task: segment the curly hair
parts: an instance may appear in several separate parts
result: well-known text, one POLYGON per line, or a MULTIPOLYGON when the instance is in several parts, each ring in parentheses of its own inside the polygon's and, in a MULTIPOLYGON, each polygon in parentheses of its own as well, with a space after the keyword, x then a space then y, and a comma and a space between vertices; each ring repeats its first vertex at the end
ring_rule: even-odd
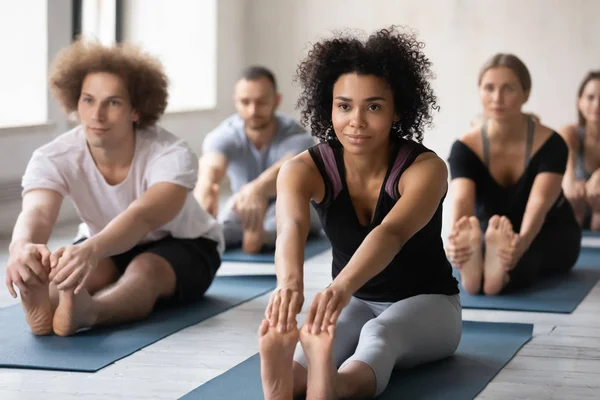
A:
POLYGON ((314 44, 306 59, 299 64, 295 80, 300 84, 302 89, 296 106, 301 109, 301 121, 304 126, 309 125, 313 135, 321 141, 337 140, 333 131, 331 116, 334 84, 342 74, 355 73, 361 75, 372 75, 382 78, 389 86, 393 94, 395 112, 401 119, 392 125, 391 137, 410 139, 418 142, 422 142, 424 126, 432 126, 432 112, 439 109, 435 95, 429 81, 435 77, 431 69, 432 64, 422 51, 425 44, 417 40, 415 33, 406 29, 393 26, 376 32, 363 41, 353 35, 341 32, 334 37, 314 44))
POLYGON ((143 129, 156 123, 164 112, 167 105, 168 93, 168 79, 159 60, 144 52, 138 47, 128 44, 120 44, 108 47, 104 46, 98 42, 80 38, 59 52, 54 61, 49 76, 49 84, 54 96, 58 101, 63 109, 69 114, 76 111, 81 92, 83 82, 87 74, 97 72, 104 72, 116 74, 126 83, 132 108, 136 110, 139 114, 138 128, 143 129))

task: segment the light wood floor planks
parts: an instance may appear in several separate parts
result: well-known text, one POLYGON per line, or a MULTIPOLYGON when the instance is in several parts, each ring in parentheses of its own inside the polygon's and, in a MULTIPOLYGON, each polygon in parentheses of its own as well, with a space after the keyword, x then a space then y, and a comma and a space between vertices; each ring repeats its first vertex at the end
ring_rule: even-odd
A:
MULTIPOLYGON (((257 352, 256 331, 270 295, 265 295, 168 337, 95 373, 75 373, 18 369, 0 369, 0 400, 140 399, 176 399, 203 383, 220 374, 257 352)), ((534 337, 476 398, 485 400, 508 399, 600 399, 600 285, 597 285, 575 312, 569 315, 475 310, 463 310, 463 318, 469 320, 535 323, 534 337)), ((327 252, 309 260, 305 265, 306 297, 305 309, 316 292, 326 286, 330 280, 331 254, 327 252)), ((223 275, 245 273, 273 273, 273 265, 224 263, 219 273, 223 275)), ((73 227, 56 230, 51 246, 68 243, 73 233, 73 227)), ((0 291, 0 308, 17 303, 2 284, 0 291)), ((8 242, 0 241, 0 276, 4 277, 8 242)))

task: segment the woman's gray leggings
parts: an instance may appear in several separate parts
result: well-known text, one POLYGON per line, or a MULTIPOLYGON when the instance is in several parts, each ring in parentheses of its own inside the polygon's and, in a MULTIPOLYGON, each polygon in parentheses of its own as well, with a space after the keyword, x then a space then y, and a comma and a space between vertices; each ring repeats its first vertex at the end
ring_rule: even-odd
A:
MULTIPOLYGON (((392 303, 369 302, 353 297, 341 313, 336 326, 333 353, 333 357, 337 367, 341 369, 351 361, 362 361, 371 367, 376 377, 376 395, 382 394, 387 385, 394 367, 406 368, 448 357, 454 353, 459 344, 462 331, 462 319, 459 295, 423 294, 392 303)), ((306 368, 306 362, 300 342, 294 354, 294 360, 306 368)))

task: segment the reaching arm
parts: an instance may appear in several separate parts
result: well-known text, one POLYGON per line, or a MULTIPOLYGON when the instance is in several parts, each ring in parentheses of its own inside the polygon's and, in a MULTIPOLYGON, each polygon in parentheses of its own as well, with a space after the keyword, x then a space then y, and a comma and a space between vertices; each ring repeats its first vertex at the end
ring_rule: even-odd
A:
POLYGON ((568 157, 565 174, 564 175, 564 182, 566 186, 572 183, 576 180, 575 173, 575 165, 578 149, 580 145, 579 140, 576 129, 572 126, 567 126, 561 130, 560 134, 566 143, 568 147, 568 157))
POLYGON ((277 186, 278 196, 276 205, 277 221, 277 238, 275 256, 275 266, 278 282, 278 288, 272 295, 265 314, 272 326, 277 325, 280 332, 284 332, 293 326, 296 316, 301 310, 304 300, 303 291, 304 287, 303 280, 304 249, 310 226, 310 214, 309 203, 312 198, 319 201, 324 195, 324 184, 316 167, 309 154, 305 152, 283 165, 277 179, 277 186))
POLYGON ((11 248, 18 244, 25 243, 46 244, 50 237, 54 225, 57 219, 63 199, 62 195, 55 191, 46 189, 35 189, 25 193, 22 203, 22 210, 18 217, 14 227, 11 244, 11 248))
POLYGON ((186 200, 189 189, 173 183, 160 182, 153 185, 141 196, 136 200, 123 212, 111 221, 102 231, 95 235, 84 243, 92 248, 95 255, 99 258, 103 258, 122 253, 130 249, 140 242, 147 234, 167 223, 177 216, 183 207, 186 200))
POLYGON ((194 196, 201 206, 205 209, 212 215, 216 217, 218 210, 218 206, 219 186, 225 175, 228 164, 228 160, 224 154, 213 152, 204 154, 199 161, 198 181, 194 191, 194 196))
POLYGON ((563 177, 561 174, 547 172, 538 174, 535 179, 528 199, 519 234, 523 249, 527 249, 540 231, 543 224, 548 213, 560 194, 561 190, 561 184, 563 177))
POLYGON ((285 162, 293 158, 296 155, 292 153, 288 154, 281 159, 270 167, 261 173, 251 184, 255 185, 256 191, 264 196, 268 198, 276 195, 277 191, 277 178, 281 168, 285 162))
POLYGON ((354 293, 368 281, 387 267, 408 240, 431 220, 447 190, 447 179, 448 173, 445 163, 432 153, 426 153, 419 156, 415 162, 403 173, 399 182, 399 191, 402 195, 393 208, 378 227, 371 231, 354 254, 350 261, 333 282, 331 286, 340 286, 350 293, 354 293))
POLYGON ((12 240, 9 249, 9 256, 6 273, 6 285, 11 295, 16 298, 17 294, 13 286, 18 287, 21 292, 26 291, 29 285, 39 282, 46 282, 50 266, 50 252, 46 246, 52 230, 58 216, 63 197, 60 193, 47 189, 33 189, 24 194, 22 211, 19 215, 14 228, 12 240))
POLYGON ((475 203, 475 192, 476 186, 472 179, 464 178, 456 178, 451 181, 451 190, 453 199, 452 206, 452 222, 453 224, 462 217, 465 216, 469 217, 474 215, 475 203))

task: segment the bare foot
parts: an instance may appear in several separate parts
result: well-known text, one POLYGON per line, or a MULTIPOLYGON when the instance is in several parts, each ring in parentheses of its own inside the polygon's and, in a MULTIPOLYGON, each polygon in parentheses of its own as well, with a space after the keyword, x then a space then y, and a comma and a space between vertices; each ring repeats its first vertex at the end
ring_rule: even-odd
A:
POLYGON ((62 336, 68 336, 74 334, 80 329, 90 327, 94 325, 96 320, 96 314, 93 308, 93 301, 87 290, 82 290, 77 296, 71 288, 71 290, 59 291, 59 302, 53 318, 53 329, 56 334, 62 336))
POLYGON ((38 335, 47 335, 52 333, 53 319, 53 313, 49 293, 49 287, 48 283, 36 283, 31 285, 27 291, 20 292, 21 298, 26 320, 33 334, 38 335))
POLYGON ((500 217, 495 214, 489 221, 486 233, 486 250, 484 266, 484 293, 488 295, 495 295, 499 293, 509 281, 509 277, 505 264, 501 259, 498 253, 502 250, 507 250, 512 246, 515 235, 511 222, 504 216, 500 217))
POLYGON ((264 395, 267 400, 279 399, 284 400, 291 400, 293 397, 293 375, 292 370, 294 350, 298 341, 299 333, 297 327, 284 333, 279 333, 275 327, 270 327, 267 320, 263 320, 259 329, 259 344, 261 363, 261 376, 264 395))
POLYGON ((327 331, 321 331, 317 334, 314 334, 309 331, 307 325, 304 325, 300 331, 300 340, 306 358, 308 371, 307 398, 328 400, 337 398, 335 387, 337 375, 337 371, 332 356, 333 346, 333 342, 335 335, 335 325, 330 324, 327 328, 327 331))
POLYGON ((457 255, 462 262, 455 265, 461 275, 461 282, 464 289, 471 294, 476 294, 480 292, 483 276, 483 259, 481 245, 481 239, 482 235, 478 219, 474 216, 468 217, 464 216, 458 220, 454 224, 452 233, 449 238, 455 248, 459 249, 463 248, 468 249, 468 256, 457 255))
POLYGON ((250 254, 254 254, 259 253, 262 249, 264 245, 264 231, 262 230, 256 231, 245 230, 243 234, 242 246, 243 252, 250 254))

